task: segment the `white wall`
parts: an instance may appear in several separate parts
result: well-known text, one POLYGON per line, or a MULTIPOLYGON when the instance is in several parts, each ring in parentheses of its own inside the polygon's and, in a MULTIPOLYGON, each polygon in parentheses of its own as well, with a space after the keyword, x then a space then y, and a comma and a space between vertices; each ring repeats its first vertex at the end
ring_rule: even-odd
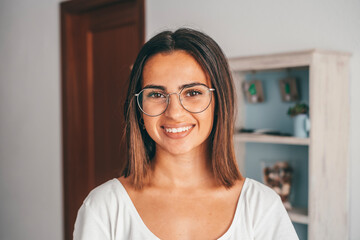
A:
POLYGON ((0 0, 0 7, 0 169, 0 239, 7 240, 58 240, 63 239, 62 224, 62 200, 60 120, 60 82, 59 27, 58 0, 0 0))
POLYGON ((148 39, 156 33, 169 28, 173 29, 184 26, 194 27, 205 32, 214 38, 224 50, 225 54, 229 57, 252 55, 318 48, 323 49, 331 49, 351 52, 353 54, 351 68, 350 92, 351 110, 351 137, 350 152, 351 156, 350 167, 350 231, 351 239, 355 240, 360 239, 360 204, 360 173, 360 149, 359 145, 360 139, 360 93, 360 0, 275 0, 271 1, 265 0, 228 0, 224 1, 212 0, 183 0, 179 1, 159 0, 147 0, 146 11, 146 35, 148 39))

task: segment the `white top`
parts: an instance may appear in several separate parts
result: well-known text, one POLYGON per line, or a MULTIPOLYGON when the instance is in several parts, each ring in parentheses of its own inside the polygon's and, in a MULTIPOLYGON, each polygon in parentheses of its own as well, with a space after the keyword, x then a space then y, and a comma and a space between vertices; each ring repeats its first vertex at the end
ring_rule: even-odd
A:
MULTIPOLYGON (((91 191, 79 210, 75 225, 74 236, 74 240, 127 240, 134 239, 159 240, 159 238, 149 230, 142 220, 123 185, 116 179, 112 179, 91 191)), ((239 239, 246 240, 250 239, 269 240, 299 240, 288 215, 283 205, 279 196, 270 188, 252 179, 246 178, 241 193, 239 197, 235 214, 230 227, 218 240, 233 239, 239 239)))

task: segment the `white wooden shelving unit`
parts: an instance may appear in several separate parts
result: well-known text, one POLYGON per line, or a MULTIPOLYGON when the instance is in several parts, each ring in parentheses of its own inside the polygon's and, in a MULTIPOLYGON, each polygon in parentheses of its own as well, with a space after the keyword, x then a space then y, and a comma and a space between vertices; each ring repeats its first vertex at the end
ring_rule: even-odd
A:
POLYGON ((288 211, 290 218, 293 222, 303 224, 308 224, 309 222, 308 215, 308 211, 307 209, 299 208, 295 208, 293 209, 288 211))
POLYGON ((266 135, 254 134, 242 133, 239 133, 235 134, 235 141, 238 142, 248 142, 269 143, 279 144, 298 145, 309 145, 310 143, 310 139, 308 138, 301 138, 282 136, 276 136, 266 135))
POLYGON ((287 213, 294 222, 308 225, 307 238, 311 240, 326 239, 349 239, 348 206, 348 169, 349 155, 348 151, 349 135, 349 67, 350 54, 341 52, 316 50, 248 57, 242 57, 229 59, 230 67, 237 87, 238 101, 238 114, 237 127, 244 127, 244 99, 239 87, 244 79, 244 72, 307 67, 309 72, 309 100, 311 127, 310 137, 306 139, 291 137, 260 135, 241 133, 236 133, 234 137, 240 168, 244 167, 246 147, 245 143, 252 142, 291 145, 308 146, 308 177, 308 209, 295 208, 287 213))

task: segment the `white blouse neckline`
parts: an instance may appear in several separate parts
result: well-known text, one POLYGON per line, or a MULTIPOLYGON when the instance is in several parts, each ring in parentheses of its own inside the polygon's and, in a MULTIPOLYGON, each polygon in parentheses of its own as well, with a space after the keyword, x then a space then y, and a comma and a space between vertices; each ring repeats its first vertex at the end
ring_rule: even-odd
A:
MULTIPOLYGON (((146 225, 143 221, 141 217, 131 199, 127 191, 121 182, 116 178, 112 179, 117 182, 120 189, 123 194, 121 196, 125 202, 126 206, 134 213, 135 217, 139 224, 143 232, 144 232, 150 236, 154 239, 160 240, 146 225)), ((227 239, 231 236, 234 231, 235 227, 235 225, 239 216, 240 206, 241 202, 243 202, 243 193, 247 185, 248 180, 249 179, 245 178, 240 194, 238 200, 234 216, 231 224, 227 231, 217 240, 223 240, 227 239)))

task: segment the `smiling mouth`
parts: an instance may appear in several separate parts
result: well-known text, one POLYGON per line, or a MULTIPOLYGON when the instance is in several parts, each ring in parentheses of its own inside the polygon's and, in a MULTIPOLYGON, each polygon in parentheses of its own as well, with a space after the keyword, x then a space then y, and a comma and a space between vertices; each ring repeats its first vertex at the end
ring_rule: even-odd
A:
POLYGON ((177 139, 180 138, 186 137, 191 131, 194 127, 196 125, 188 125, 186 126, 176 127, 164 126, 160 127, 164 130, 164 132, 168 137, 177 139))
POLYGON ((185 126, 187 127, 173 128, 165 128, 164 126, 164 130, 168 133, 179 133, 184 132, 189 130, 194 126, 185 126))

